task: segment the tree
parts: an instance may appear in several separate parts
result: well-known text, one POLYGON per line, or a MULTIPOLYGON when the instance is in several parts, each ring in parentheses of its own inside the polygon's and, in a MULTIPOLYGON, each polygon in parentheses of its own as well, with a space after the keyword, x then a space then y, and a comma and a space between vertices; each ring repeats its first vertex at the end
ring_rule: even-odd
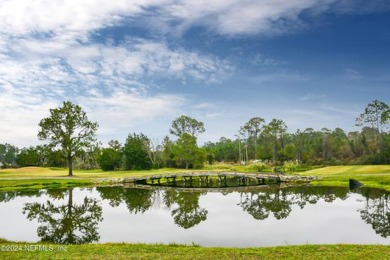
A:
POLYGON ((120 168, 122 159, 122 151, 121 144, 116 140, 112 140, 107 144, 109 144, 110 148, 102 148, 101 153, 98 157, 98 163, 102 170, 105 171, 114 170, 120 168))
POLYGON ((161 145, 162 152, 161 156, 165 167, 175 167, 176 165, 175 158, 174 160, 175 155, 173 149, 174 151, 174 143, 170 140, 168 136, 165 136, 165 137, 161 145))
POLYGON ((105 171, 114 170, 119 168, 121 163, 122 155, 120 151, 116 151, 115 149, 111 148, 103 148, 102 151, 101 155, 99 156, 98 163, 102 170, 105 171))
POLYGON ((145 142, 149 142, 149 139, 144 135, 142 133, 138 135, 133 132, 133 135, 129 134, 129 135, 124 146, 124 153, 126 161, 125 166, 126 170, 132 170, 151 169, 152 164, 149 158, 148 152, 145 147, 145 142))
POLYGON ((198 147, 196 141, 196 137, 193 136, 187 133, 183 133, 177 141, 175 146, 174 147, 178 158, 179 164, 185 164, 185 168, 188 169, 190 165, 195 165, 198 167, 202 167, 205 159, 205 155, 203 151, 199 148, 198 147))
POLYGON ((39 124, 40 130, 37 137, 41 140, 49 140, 50 142, 49 146, 52 148, 60 147, 66 156, 69 172, 69 176, 73 176, 73 159, 76 155, 76 154, 84 149, 91 147, 96 140, 95 136, 98 126, 96 122, 89 121, 85 113, 80 106, 74 104, 69 101, 63 102, 63 106, 55 109, 50 109, 50 116, 41 120, 39 124))
POLYGON ((241 129, 241 131, 246 131, 248 135, 250 140, 254 147, 254 158, 256 161, 257 157, 257 140, 258 142, 259 135, 262 129, 262 125, 266 122, 265 121, 263 118, 257 117, 252 117, 241 129))
POLYGON ((269 137, 272 144, 273 150, 273 161, 276 166, 276 162, 278 154, 278 148, 283 148, 283 137, 287 130, 287 127, 283 120, 276 119, 272 119, 272 120, 269 124, 265 126, 264 131, 268 137, 269 137))
POLYGON ((21 150, 19 154, 17 155, 16 160, 17 164, 22 167, 31 166, 41 166, 42 164, 42 155, 38 147, 28 147, 30 148, 25 148, 21 150))
POLYGON ((14 165, 16 162, 16 157, 19 151, 20 150, 16 147, 12 145, 5 143, 7 144, 0 144, 0 166, 5 167, 7 167, 7 165, 14 165))
POLYGON ((356 126, 369 125, 377 130, 376 140, 377 146, 377 151, 378 155, 381 152, 383 143, 382 142, 382 132, 385 125, 389 123, 390 119, 390 106, 385 103, 381 101, 375 100, 370 103, 366 106, 364 113, 360 114, 360 116, 356 118, 356 126))
POLYGON ((170 133, 178 137, 180 137, 182 134, 187 133, 193 136, 197 136, 199 134, 205 132, 204 124, 201 122, 197 121, 197 120, 184 115, 183 115, 173 121, 170 129, 170 133))

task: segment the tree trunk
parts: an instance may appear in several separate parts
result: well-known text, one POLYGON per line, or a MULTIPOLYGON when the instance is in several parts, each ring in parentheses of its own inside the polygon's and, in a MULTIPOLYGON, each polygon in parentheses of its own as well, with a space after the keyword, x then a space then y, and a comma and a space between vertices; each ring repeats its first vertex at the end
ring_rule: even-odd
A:
POLYGON ((72 160, 72 156, 70 155, 68 155, 67 159, 68 163, 68 167, 69 171, 68 176, 73 176, 73 169, 72 164, 73 166, 72 160))

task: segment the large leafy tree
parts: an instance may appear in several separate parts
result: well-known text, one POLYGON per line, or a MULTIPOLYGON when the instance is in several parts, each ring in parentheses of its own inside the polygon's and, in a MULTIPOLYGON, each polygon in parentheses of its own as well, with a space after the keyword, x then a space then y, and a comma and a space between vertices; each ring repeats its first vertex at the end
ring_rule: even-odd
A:
POLYGON ((80 106, 74 104, 69 101, 65 101, 61 107, 53 109, 50 109, 50 116, 41 120, 39 124, 40 130, 37 137, 41 140, 48 140, 50 148, 55 148, 59 147, 63 152, 65 154, 69 170, 69 176, 73 175, 72 166, 73 168, 73 160, 77 153, 92 146, 96 140, 95 137, 98 126, 96 122, 89 121, 86 114, 80 106))

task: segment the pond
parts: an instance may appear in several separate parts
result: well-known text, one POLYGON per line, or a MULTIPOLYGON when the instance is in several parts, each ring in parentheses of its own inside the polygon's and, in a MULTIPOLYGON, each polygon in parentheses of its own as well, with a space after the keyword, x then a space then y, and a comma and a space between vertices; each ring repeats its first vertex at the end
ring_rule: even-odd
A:
POLYGON ((52 190, 4 192, 0 194, 0 237, 10 240, 34 242, 43 241, 64 244, 73 244, 102 242, 124 242, 196 244, 203 246, 227 246, 242 247, 311 244, 355 243, 360 244, 390 244, 390 212, 389 193, 381 190, 360 188, 353 192, 343 188, 297 187, 248 187, 221 189, 208 189, 192 191, 162 187, 132 187, 117 186, 113 187, 75 188, 52 190))

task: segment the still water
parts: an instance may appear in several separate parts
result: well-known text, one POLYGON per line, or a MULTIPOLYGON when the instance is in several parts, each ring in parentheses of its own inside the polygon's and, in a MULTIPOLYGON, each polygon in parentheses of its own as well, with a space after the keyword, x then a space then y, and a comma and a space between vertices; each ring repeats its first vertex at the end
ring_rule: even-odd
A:
POLYGON ((72 244, 102 242, 124 242, 196 244, 204 246, 230 246, 241 247, 282 245, 342 243, 375 244, 390 244, 390 194, 380 190, 361 188, 353 192, 343 188, 298 187, 292 188, 262 188, 258 187, 235 189, 228 189, 220 191, 189 191, 178 189, 168 189, 161 187, 146 189, 118 186, 114 187, 74 188, 55 190, 43 190, 32 192, 0 192, 0 237, 10 240, 35 242, 46 241, 63 244, 72 244))

